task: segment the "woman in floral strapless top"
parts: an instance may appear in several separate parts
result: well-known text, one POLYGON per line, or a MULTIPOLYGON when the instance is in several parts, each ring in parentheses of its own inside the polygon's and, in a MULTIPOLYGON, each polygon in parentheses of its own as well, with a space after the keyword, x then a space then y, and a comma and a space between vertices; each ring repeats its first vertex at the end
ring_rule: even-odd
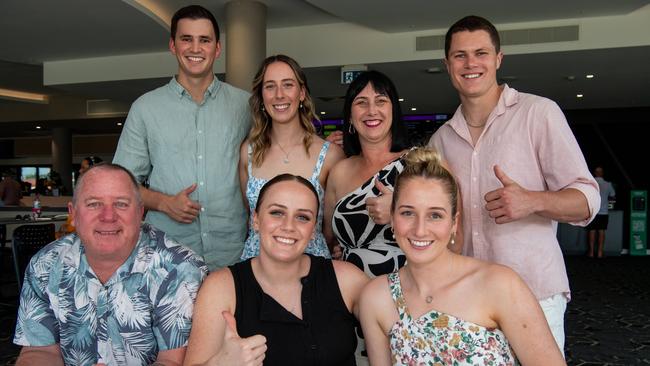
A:
POLYGON ((448 247, 453 244, 459 214, 457 210, 457 186, 453 177, 440 163, 439 155, 432 150, 417 148, 405 156, 405 169, 396 180, 392 209, 392 224, 396 241, 405 254, 408 263, 400 270, 373 280, 362 292, 360 315, 370 362, 373 366, 392 365, 553 365, 566 365, 536 299, 521 278, 511 269, 453 253, 448 247))

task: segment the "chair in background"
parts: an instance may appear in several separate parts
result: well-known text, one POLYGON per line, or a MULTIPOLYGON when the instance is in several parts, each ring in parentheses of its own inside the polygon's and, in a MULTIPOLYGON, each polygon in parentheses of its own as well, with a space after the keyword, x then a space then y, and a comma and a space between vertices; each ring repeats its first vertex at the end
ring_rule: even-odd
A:
POLYGON ((19 294, 21 289, 25 271, 31 257, 35 254, 42 248, 51 242, 55 240, 55 225, 51 223, 47 224, 23 225, 16 228, 13 233, 13 244, 12 249, 15 271, 18 284, 19 294))

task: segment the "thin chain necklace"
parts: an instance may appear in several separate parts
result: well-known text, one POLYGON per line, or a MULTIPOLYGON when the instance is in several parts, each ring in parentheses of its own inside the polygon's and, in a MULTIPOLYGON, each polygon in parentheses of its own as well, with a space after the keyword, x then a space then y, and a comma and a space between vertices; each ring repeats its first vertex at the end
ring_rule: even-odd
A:
POLYGON ((289 156, 293 149, 297 144, 291 145, 288 151, 283 148, 281 144, 277 143, 276 143, 281 150, 284 155, 284 157, 282 160, 284 164, 288 164, 290 163, 289 156))

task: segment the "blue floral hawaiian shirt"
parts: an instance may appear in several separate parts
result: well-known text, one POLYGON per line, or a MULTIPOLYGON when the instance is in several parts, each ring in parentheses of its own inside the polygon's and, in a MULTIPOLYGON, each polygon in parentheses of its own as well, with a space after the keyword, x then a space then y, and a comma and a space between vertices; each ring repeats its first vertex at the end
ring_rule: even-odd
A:
POLYGON ((207 268, 202 259, 187 248, 172 240, 163 232, 143 223, 137 245, 132 253, 105 284, 101 283, 88 264, 81 241, 76 234, 66 236, 48 245, 33 257, 27 269, 22 290, 14 343, 25 346, 43 346, 59 344, 66 365, 90 365, 99 362, 109 365, 146 365, 155 361, 158 352, 186 346, 190 331, 194 301, 200 285, 207 274, 207 268))

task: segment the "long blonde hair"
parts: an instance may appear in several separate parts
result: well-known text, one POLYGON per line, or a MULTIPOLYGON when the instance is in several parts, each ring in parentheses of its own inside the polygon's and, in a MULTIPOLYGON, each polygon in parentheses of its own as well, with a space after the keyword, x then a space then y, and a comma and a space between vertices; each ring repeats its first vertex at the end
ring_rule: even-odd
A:
POLYGON ((250 131, 248 139, 252 147, 252 164, 257 167, 261 166, 265 155, 271 145, 271 135, 272 123, 268 114, 263 108, 263 98, 262 93, 264 76, 268 66, 276 62, 282 62, 288 65, 292 69, 301 88, 305 89, 305 96, 302 105, 299 109, 299 116, 300 124, 304 131, 303 143, 306 152, 309 157, 309 149, 316 131, 312 121, 318 118, 315 113, 315 109, 313 101, 310 95, 305 74, 303 70, 295 60, 288 56, 282 54, 267 57, 262 63, 253 81, 252 92, 249 102, 253 118, 253 125, 250 131))
POLYGON ((405 165, 404 169, 397 178, 395 183, 391 211, 394 211, 397 200, 405 181, 415 177, 438 180, 443 184, 445 191, 450 199, 452 216, 455 217, 457 211, 458 199, 458 186, 456 181, 452 174, 442 165, 442 161, 438 152, 434 150, 422 147, 419 147, 412 150, 404 157, 405 165))

